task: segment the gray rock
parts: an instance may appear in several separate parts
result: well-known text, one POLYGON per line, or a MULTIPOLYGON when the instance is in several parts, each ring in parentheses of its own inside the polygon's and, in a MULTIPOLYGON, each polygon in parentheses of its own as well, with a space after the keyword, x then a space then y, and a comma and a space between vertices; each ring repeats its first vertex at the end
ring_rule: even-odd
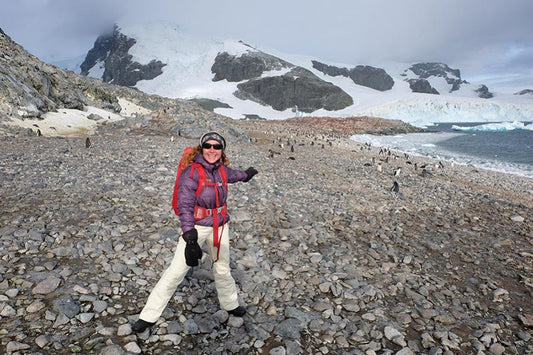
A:
POLYGON ((7 344, 6 348, 6 352, 12 354, 10 353, 15 353, 20 351, 30 349, 31 347, 30 345, 23 343, 15 341, 9 341, 7 344))
POLYGON ((53 303, 54 310, 60 313, 65 315, 69 318, 75 317, 80 311, 80 307, 77 301, 75 301, 72 297, 68 296, 63 296, 56 299, 53 303))
POLYGON ((281 337, 295 340, 299 340, 301 335, 299 334, 302 329, 300 321, 294 318, 288 318, 277 324, 274 330, 274 334, 281 336, 281 337))
POLYGON ((215 317, 204 317, 195 320, 196 324, 197 324, 198 330, 201 333, 211 333, 219 324, 218 319, 215 317))
POLYGON ((56 290, 59 285, 61 281, 61 279, 57 277, 53 276, 52 276, 40 282, 33 288, 32 293, 37 294, 43 294, 45 295, 50 293, 56 290))
POLYGON ((135 342, 130 342, 124 346, 124 349, 128 352, 135 354, 139 354, 143 352, 142 351, 138 344, 135 342))
POLYGON ((195 320, 191 319, 187 319, 184 324, 184 330, 185 334, 198 334, 199 332, 199 328, 195 320))
POLYGON ((103 347, 99 353, 101 355, 122 355, 126 353, 124 351, 119 345, 113 344, 103 347))

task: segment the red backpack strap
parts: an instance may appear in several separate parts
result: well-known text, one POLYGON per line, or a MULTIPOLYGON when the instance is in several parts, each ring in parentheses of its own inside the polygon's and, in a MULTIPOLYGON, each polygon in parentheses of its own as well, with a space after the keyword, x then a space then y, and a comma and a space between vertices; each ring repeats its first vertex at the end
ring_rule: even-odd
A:
POLYGON ((174 211, 176 215, 180 215, 179 214, 177 207, 177 202, 178 188, 178 184, 179 176, 181 175, 181 171, 178 167, 176 178, 173 192, 172 205, 174 211))
POLYGON ((199 198, 198 197, 205 186, 206 184, 206 177, 205 170, 201 164, 194 162, 190 164, 192 165, 191 172, 191 179, 193 176, 194 170, 196 170, 198 174, 198 187, 196 191, 196 198, 199 198))
MULTIPOLYGON (((227 213, 227 208, 225 203, 223 207, 216 208, 212 210, 213 218, 213 244, 217 249, 217 253, 216 258, 213 262, 217 262, 219 259, 220 248, 221 240, 225 224, 223 224, 219 234, 219 224, 218 213, 221 213, 223 223, 225 221, 227 213)), ((224 165, 221 165, 218 170, 221 177, 221 181, 222 185, 226 190, 226 194, 228 190, 226 169, 224 165)), ((214 187, 216 192, 217 205, 219 204, 218 197, 219 199, 216 183, 214 187)))
POLYGON ((227 192, 228 189, 227 178, 226 170, 224 165, 221 165, 218 170, 219 170, 220 175, 222 180, 222 184, 225 188, 227 192))

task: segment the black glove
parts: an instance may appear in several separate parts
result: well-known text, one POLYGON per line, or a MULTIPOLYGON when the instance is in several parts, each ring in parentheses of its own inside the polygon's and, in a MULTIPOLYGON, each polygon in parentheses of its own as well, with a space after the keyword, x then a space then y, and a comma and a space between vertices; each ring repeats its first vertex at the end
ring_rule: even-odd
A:
POLYGON ((199 264, 198 260, 202 257, 203 253, 200 247, 197 242, 198 238, 198 233, 196 229, 191 229, 183 234, 183 238, 186 243, 185 252, 186 265, 191 266, 198 266, 199 264))
POLYGON ((251 167, 249 167, 245 172, 247 175, 246 180, 245 178, 244 182, 248 182, 251 178, 257 174, 258 172, 255 168, 251 167))

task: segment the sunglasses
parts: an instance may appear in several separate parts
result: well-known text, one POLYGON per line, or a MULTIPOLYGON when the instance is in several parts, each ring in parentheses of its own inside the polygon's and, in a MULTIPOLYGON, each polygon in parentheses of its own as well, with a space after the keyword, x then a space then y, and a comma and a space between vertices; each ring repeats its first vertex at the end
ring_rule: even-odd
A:
POLYGON ((203 149, 208 149, 212 148, 216 150, 221 150, 223 149, 223 145, 221 144, 215 144, 203 143, 202 146, 203 149))

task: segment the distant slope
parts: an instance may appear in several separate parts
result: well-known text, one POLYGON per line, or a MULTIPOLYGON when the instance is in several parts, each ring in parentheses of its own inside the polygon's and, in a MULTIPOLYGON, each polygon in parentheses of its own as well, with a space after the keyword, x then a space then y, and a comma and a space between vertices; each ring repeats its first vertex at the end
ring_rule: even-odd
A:
POLYGON ((442 121, 503 121, 522 120, 533 116, 531 95, 515 95, 493 92, 482 83, 471 83, 461 76, 460 70, 452 68, 443 63, 412 63, 377 66, 358 63, 354 65, 327 63, 318 59, 272 51, 268 54, 240 41, 198 38, 174 25, 166 23, 155 23, 141 26, 117 25, 112 36, 102 37, 95 43, 82 66, 83 73, 111 82, 134 87, 145 92, 173 98, 193 99, 219 103, 211 107, 215 112, 234 118, 254 116, 270 119, 278 119, 304 115, 345 117, 363 115, 375 115, 421 125, 442 121))

